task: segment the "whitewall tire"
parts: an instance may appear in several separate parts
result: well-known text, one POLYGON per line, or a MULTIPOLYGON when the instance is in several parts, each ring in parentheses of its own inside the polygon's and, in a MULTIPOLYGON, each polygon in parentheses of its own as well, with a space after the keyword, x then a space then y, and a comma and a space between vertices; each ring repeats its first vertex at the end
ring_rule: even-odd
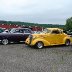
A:
POLYGON ((44 45, 42 42, 37 42, 36 44, 36 48, 41 49, 45 46, 44 45))
POLYGON ((8 40, 9 39, 3 39, 2 42, 3 45, 7 45, 9 43, 8 40))
POLYGON ((65 45, 68 46, 70 45, 70 40, 66 40, 65 45))

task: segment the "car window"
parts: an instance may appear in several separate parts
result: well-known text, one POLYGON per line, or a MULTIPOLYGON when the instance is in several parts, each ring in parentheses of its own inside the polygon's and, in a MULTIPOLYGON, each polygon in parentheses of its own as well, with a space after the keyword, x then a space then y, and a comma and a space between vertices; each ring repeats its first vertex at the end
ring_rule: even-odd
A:
POLYGON ((52 34, 60 34, 60 31, 58 30, 54 30, 53 29, 52 34))
POLYGON ((42 33, 50 33, 51 31, 52 30, 46 29, 44 29, 42 33))
POLYGON ((20 33, 24 33, 24 30, 22 29, 19 30, 20 33))
POLYGON ((15 32, 15 28, 12 28, 10 31, 10 33, 14 33, 15 32))
POLYGON ((60 31, 61 35, 63 32, 61 29, 60 31))
POLYGON ((9 32, 14 33, 30 33, 32 32, 28 29, 13 29, 9 32))
POLYGON ((16 29, 15 32, 19 33, 20 32, 19 29, 16 29))
POLYGON ((31 32, 27 29, 26 28, 24 32, 26 33, 30 33, 31 32))

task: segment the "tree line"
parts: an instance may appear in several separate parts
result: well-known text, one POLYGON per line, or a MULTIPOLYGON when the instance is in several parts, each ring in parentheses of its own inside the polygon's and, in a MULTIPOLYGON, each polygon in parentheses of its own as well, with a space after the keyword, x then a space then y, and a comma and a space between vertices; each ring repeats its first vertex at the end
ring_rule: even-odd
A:
POLYGON ((0 24, 5 24, 16 25, 25 26, 23 25, 28 26, 37 26, 47 28, 47 27, 50 28, 61 28, 67 31, 71 31, 72 33, 72 17, 71 17, 66 20, 66 24, 63 25, 59 24, 44 24, 32 23, 26 22, 14 21, 8 21, 0 20, 0 24))
POLYGON ((0 24, 9 24, 14 25, 18 25, 22 26, 20 25, 31 26, 37 26, 47 28, 47 27, 50 28, 58 28, 56 27, 60 28, 64 28, 64 25, 54 24, 44 24, 32 23, 26 22, 14 21, 6 21, 0 20, 0 24))

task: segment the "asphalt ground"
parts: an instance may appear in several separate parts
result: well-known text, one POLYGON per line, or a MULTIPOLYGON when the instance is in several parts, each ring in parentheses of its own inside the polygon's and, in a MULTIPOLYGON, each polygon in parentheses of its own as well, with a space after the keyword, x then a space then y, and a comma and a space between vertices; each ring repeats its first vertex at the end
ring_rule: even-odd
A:
POLYGON ((12 44, 4 45, 0 45, 0 72, 72 72, 72 46, 62 46, 64 45, 60 46, 44 47, 45 48, 41 49, 32 48, 22 43, 23 44, 12 44))

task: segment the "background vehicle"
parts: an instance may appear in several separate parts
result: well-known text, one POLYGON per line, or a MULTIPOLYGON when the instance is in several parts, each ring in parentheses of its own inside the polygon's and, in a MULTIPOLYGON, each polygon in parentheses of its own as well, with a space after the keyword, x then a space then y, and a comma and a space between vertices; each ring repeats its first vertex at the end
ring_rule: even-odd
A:
POLYGON ((3 33, 9 33, 9 30, 7 29, 2 32, 3 33))
POLYGON ((38 48, 43 48, 43 46, 57 45, 63 45, 61 44, 70 45, 71 41, 72 43, 72 38, 68 35, 64 33, 62 29, 56 28, 48 28, 44 29, 44 31, 42 33, 38 34, 33 34, 28 37, 25 42, 27 44, 31 46, 36 46, 38 48))
POLYGON ((12 30, 8 33, 0 33, 0 39, 1 43, 5 45, 9 43, 10 42, 16 42, 25 41, 27 37, 31 34, 31 29, 27 28, 15 28, 11 29, 12 30))
POLYGON ((4 31, 1 27, 0 29, 0 33, 2 33, 4 31))

